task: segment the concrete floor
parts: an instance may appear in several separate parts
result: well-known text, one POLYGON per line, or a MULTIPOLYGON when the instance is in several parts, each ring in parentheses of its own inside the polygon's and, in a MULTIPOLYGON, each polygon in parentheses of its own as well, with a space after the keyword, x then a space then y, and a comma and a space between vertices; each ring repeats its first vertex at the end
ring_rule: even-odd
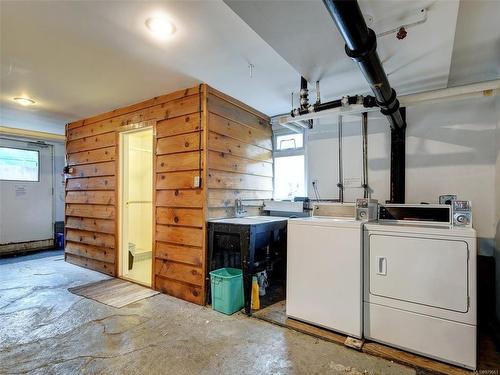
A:
POLYGON ((118 309, 68 293, 67 288, 107 278, 101 274, 65 263, 60 252, 41 254, 0 260, 0 374, 220 374, 414 374, 415 370, 290 330, 238 314, 229 316, 161 294, 118 309))

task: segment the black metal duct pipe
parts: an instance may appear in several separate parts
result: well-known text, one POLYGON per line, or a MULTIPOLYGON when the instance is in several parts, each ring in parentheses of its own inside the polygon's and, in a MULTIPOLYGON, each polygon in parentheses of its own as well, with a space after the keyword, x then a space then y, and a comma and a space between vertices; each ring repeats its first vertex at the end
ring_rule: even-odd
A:
POLYGON ((405 128, 406 124, 399 110, 399 103, 397 99, 395 90, 391 88, 388 79, 376 50, 376 36, 375 32, 367 27, 366 23, 356 0, 323 0, 324 3, 337 26, 346 43, 345 50, 348 56, 355 60, 370 86, 375 96, 378 105, 381 109, 381 113, 388 117, 391 129, 396 129, 405 128))
MULTIPOLYGON (((405 203, 405 171, 406 139, 406 127, 396 129, 391 129, 391 144, 390 167, 390 203, 405 203)), ((400 109, 404 121, 406 121, 406 108, 404 107, 400 109)))

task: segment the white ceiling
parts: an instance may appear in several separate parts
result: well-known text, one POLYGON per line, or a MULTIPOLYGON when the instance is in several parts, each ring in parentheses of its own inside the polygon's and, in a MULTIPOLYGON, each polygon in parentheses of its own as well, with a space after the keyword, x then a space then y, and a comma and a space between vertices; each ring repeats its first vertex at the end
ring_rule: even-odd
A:
POLYGON ((468 0, 466 1, 461 1, 459 10, 449 81, 449 85, 453 86, 494 79, 500 77, 500 27, 499 23, 500 11, 500 1, 496 0, 483 0, 479 2, 468 0))
MULTIPOLYGON (((239 99, 270 115, 286 112, 290 110, 290 92, 298 89, 300 73, 312 81, 320 78, 323 100, 332 99, 341 95, 369 92, 369 88, 354 63, 345 55, 343 43, 321 0, 279 1, 160 1, 154 2, 132 1, 0 1, 0 125, 63 133, 63 125, 68 122, 203 82, 239 99), (145 19, 158 11, 166 14, 176 23, 177 31, 170 40, 163 42, 151 38, 144 25, 145 19), (38 101, 34 107, 21 107, 12 101, 13 96, 27 95, 38 101), (255 65, 252 79, 249 75, 248 63, 255 65)), ((363 0, 359 3, 365 15, 373 17, 370 27, 379 32, 416 20, 421 7, 428 9, 428 22, 408 30, 408 37, 400 42, 392 35, 379 38, 379 53, 393 85, 400 94, 444 87, 451 84, 499 78, 500 29, 496 18, 500 1, 461 1, 460 10, 458 0, 442 1, 419 0, 409 1, 379 0, 363 0), (481 53, 479 62, 473 57, 479 43, 481 53)))
MULTIPOLYGON (((322 1, 272 1, 264 2, 225 0, 225 2, 298 71, 302 73, 311 83, 321 79, 321 94, 328 98, 351 94, 370 92, 369 87, 353 61, 345 55, 344 42, 322 1)), ((427 9, 427 21, 423 24, 408 29, 408 36, 403 40, 398 40, 394 34, 378 38, 378 52, 391 82, 399 94, 445 87, 448 80, 459 3, 458 0, 442 1, 419 0, 409 1, 389 1, 359 0, 360 6, 366 20, 372 19, 369 25, 377 34, 391 29, 423 19, 420 10, 427 9)))
POLYGON ((170 1, 166 2, 114 1, 65 1, 55 2, 33 1, 1 2, 1 6, 1 104, 0 123, 7 126, 31 127, 61 132, 65 123, 159 95, 205 82, 256 107, 266 113, 273 113, 277 108, 289 106, 287 93, 296 85, 298 73, 221 1, 170 1), (163 42, 151 38, 143 22, 155 12, 164 12, 175 22, 177 31, 170 40, 163 42), (37 105, 27 109, 12 102, 12 97, 28 95, 37 101, 37 105), (255 65, 252 79, 249 74, 248 63, 255 65))

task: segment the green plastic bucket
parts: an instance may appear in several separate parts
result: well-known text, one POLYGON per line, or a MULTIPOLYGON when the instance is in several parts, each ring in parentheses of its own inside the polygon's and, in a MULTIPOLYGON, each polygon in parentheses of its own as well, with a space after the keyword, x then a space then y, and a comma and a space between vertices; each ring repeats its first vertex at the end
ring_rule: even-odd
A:
POLYGON ((212 308, 217 311, 230 315, 244 307, 242 270, 233 268, 222 268, 210 272, 211 280, 211 296, 212 308))

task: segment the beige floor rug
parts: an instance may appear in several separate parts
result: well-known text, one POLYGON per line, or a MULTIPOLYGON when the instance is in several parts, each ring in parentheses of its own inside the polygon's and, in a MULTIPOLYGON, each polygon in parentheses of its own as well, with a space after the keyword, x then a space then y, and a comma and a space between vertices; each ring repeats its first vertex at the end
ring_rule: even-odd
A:
POLYGON ((71 292, 71 293, 100 302, 101 303, 114 307, 119 308, 152 296, 160 293, 159 292, 118 278, 114 278, 112 279, 104 280, 67 289, 71 292))

